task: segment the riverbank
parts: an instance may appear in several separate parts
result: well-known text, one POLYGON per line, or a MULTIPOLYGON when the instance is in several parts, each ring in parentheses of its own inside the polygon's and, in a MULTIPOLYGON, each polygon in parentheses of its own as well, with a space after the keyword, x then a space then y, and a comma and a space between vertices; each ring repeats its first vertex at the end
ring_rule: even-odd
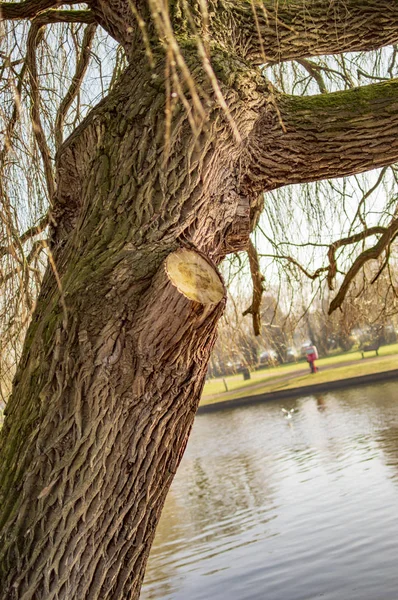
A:
POLYGON ((356 387, 391 381, 398 380, 398 369, 394 369, 387 371, 377 372, 365 375, 319 383, 315 383, 311 385, 295 387, 266 393, 255 394, 232 399, 204 404, 199 406, 198 413, 207 413, 261 403, 272 400, 293 399, 302 396, 313 395, 352 387, 356 387))
POLYGON ((303 385, 313 385, 315 377, 318 384, 326 381, 349 378, 398 368, 398 343, 380 347, 378 356, 373 352, 366 355, 365 359, 361 359, 361 353, 356 350, 333 355, 319 359, 316 363, 320 371, 311 376, 307 363, 303 361, 275 366, 252 371, 250 380, 244 381, 242 374, 231 375, 207 380, 204 389, 201 404, 237 398, 241 396, 271 392, 288 387, 297 387, 303 385))

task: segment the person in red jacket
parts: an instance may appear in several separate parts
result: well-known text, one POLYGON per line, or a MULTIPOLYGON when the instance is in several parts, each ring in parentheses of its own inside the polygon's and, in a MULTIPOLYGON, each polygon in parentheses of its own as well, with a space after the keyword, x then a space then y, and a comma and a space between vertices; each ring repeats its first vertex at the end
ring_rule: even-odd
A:
POLYGON ((316 346, 308 346, 306 349, 306 357, 310 367, 311 373, 316 373, 318 369, 317 368, 314 361, 318 359, 318 354, 316 346))

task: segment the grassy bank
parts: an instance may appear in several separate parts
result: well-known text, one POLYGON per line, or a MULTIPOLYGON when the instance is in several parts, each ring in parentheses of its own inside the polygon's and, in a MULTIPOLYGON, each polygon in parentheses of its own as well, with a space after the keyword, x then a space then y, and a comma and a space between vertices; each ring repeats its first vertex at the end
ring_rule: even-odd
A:
POLYGON ((282 365, 252 372, 250 380, 244 382, 242 374, 229 376, 225 379, 228 388, 227 392, 222 378, 213 379, 206 382, 202 398, 201 405, 257 394, 266 393, 287 389, 338 380, 390 370, 398 368, 398 343, 379 348, 379 356, 375 356, 374 353, 366 354, 362 361, 360 352, 353 351, 321 359, 316 363, 320 370, 315 374, 310 374, 308 365, 304 362, 293 364, 282 365))

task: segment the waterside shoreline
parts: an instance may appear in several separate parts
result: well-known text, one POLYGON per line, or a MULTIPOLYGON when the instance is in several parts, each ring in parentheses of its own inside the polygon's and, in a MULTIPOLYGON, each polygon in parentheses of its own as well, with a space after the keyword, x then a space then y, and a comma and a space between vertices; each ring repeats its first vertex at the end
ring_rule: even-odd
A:
POLYGON ((239 397, 234 399, 209 403, 198 408, 197 414, 202 414, 257 404, 273 400, 277 400, 294 399, 303 396, 310 395, 348 388, 379 383, 384 383, 388 381, 398 380, 398 369, 385 371, 333 381, 317 384, 309 385, 278 391, 239 397))

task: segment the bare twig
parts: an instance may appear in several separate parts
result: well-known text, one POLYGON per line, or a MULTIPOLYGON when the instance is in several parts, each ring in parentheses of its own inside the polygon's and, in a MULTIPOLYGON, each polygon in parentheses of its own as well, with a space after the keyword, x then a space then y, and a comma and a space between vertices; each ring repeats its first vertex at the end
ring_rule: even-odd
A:
MULTIPOLYGON (((46 214, 39 222, 36 226, 31 227, 22 234, 18 239, 19 245, 21 245, 35 236, 40 234, 44 231, 48 224, 49 220, 48 214, 46 214)), ((8 253, 13 253, 13 246, 4 246, 0 248, 0 259, 8 253)))

